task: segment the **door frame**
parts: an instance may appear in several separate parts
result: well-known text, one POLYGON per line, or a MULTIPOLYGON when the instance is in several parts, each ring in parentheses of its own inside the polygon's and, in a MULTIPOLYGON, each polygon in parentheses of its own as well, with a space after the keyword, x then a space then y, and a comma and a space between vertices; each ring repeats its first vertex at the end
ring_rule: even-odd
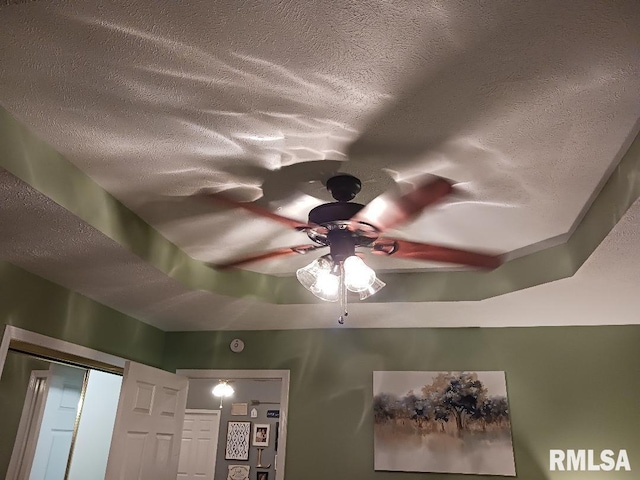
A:
POLYGON ((6 325, 0 345, 0 376, 1 376, 9 349, 14 349, 28 353, 47 356, 54 360, 60 360, 99 370, 109 371, 122 374, 126 360, 122 358, 89 348, 26 330, 14 326, 6 325))
MULTIPOLYGON (((8 352, 13 350, 46 358, 54 362, 59 361, 78 365, 78 366, 122 374, 126 360, 122 358, 89 348, 9 325, 4 325, 4 329, 0 328, 2 339, 0 343, 0 376, 2 375, 8 352)), ((20 472, 15 469, 21 465, 19 457, 26 447, 25 440, 21 435, 25 434, 22 418, 14 443, 14 448, 8 470, 8 479, 20 472)), ((44 405, 40 405, 41 411, 36 413, 41 417, 44 405)), ((24 410, 27 406, 26 401, 22 411, 24 417, 24 410)), ((45 388, 48 389, 48 381, 45 388)))
POLYGON ((35 449, 44 412, 44 408, 49 388, 50 370, 31 370, 29 384, 20 419, 18 430, 15 438, 14 445, 6 476, 6 480, 15 480, 27 473, 24 469, 25 465, 25 460, 31 462, 35 453, 35 449))
POLYGON ((286 465, 286 448, 289 398, 290 374, 290 370, 222 370, 200 369, 177 369, 176 374, 192 379, 207 379, 222 380, 245 379, 269 379, 281 381, 280 404, 280 429, 278 449, 278 464, 280 467, 275 472, 275 480, 284 480, 285 469, 286 465))

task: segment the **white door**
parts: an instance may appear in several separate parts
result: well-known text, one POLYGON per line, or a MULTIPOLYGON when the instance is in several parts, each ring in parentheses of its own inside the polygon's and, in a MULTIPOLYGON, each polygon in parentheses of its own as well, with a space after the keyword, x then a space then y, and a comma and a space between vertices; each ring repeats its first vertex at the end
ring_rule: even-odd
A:
POLYGON ((86 370, 54 364, 50 369, 51 373, 45 407, 29 477, 30 480, 39 480, 60 479, 64 478, 69 456, 74 429, 86 370))
POLYGON ((220 410, 187 410, 185 415, 180 453, 180 458, 177 479, 182 480, 213 480, 214 476, 217 452, 220 420, 220 410))
POLYGON ((188 379, 165 371, 127 361, 125 365, 123 379, 109 457, 106 471, 105 480, 175 480, 177 475, 181 434, 183 426, 188 385, 188 379))

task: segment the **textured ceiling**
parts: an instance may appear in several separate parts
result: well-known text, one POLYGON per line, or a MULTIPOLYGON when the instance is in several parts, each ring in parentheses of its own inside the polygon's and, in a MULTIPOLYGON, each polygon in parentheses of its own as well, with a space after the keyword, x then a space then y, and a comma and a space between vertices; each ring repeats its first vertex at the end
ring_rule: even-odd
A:
MULTIPOLYGON (((273 305, 250 299, 224 297, 210 292, 190 290, 146 263, 9 173, 0 170, 0 224, 7 227, 0 229, 0 258, 165 330, 260 329, 295 329, 336 327, 336 309, 334 304, 298 305, 273 305)), ((500 327, 509 326, 626 324, 637 323, 640 304, 637 287, 640 283, 640 201, 635 202, 622 219, 577 273, 573 277, 478 302, 451 302, 352 304, 348 326, 355 328, 461 327, 500 327)))
MULTIPOLYGON (((130 208, 195 258, 212 262, 267 248, 306 243, 304 236, 245 213, 223 212, 193 197, 200 192, 232 188, 241 199, 258 200, 278 212, 303 220, 311 207, 328 198, 320 182, 336 171, 355 173, 365 182, 361 202, 421 173, 436 173, 459 182, 461 193, 393 233, 402 238, 505 253, 531 250, 569 232, 610 170, 640 113, 638 46, 640 42, 640 3, 629 2, 347 2, 337 6, 314 2, 140 2, 120 4, 72 2, 35 2, 5 8, 0 19, 1 58, 0 103, 130 208)), ((251 266, 270 273, 289 274, 308 260, 295 257, 251 266)), ((439 266, 378 257, 370 261, 377 269, 430 268, 439 266)))
MULTIPOLYGON (((350 172, 364 180, 358 200, 365 203, 385 191, 402 188, 424 173, 440 174, 458 183, 457 194, 391 233, 399 238, 495 252, 513 258, 566 241, 637 132, 640 115, 640 3, 636 1, 532 2, 390 2, 369 0, 337 3, 281 1, 265 2, 146 1, 118 4, 83 1, 20 2, 0 8, 0 104, 115 197, 195 259, 215 262, 271 248, 306 243, 305 236, 244 212, 230 212, 203 201, 199 193, 228 190, 239 199, 253 200, 281 214, 304 220, 309 209, 330 199, 321 182, 337 172, 350 172)), ((333 306, 274 305, 189 290, 10 174, 2 174, 2 258, 164 329, 252 328, 304 328, 333 325, 333 306)), ((546 307, 560 313, 550 323, 633 323, 638 304, 629 285, 637 284, 640 266, 629 260, 640 236, 633 221, 640 213, 637 202, 598 250, 573 278, 479 302, 354 305, 353 327, 540 325, 546 307), (619 316, 601 319, 606 299, 621 301, 619 316)), ((374 257, 366 260, 379 271, 444 269, 446 265, 374 257)), ((286 276, 310 261, 306 256, 250 265, 256 271, 286 276)))

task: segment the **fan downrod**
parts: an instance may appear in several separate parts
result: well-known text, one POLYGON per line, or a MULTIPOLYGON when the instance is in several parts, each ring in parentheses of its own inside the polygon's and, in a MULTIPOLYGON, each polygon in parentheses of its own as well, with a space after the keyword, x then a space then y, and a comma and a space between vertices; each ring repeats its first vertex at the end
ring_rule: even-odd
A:
POLYGON ((329 178, 326 183, 327 190, 331 193, 333 198, 339 202, 349 202, 355 198, 355 197, 361 190, 362 185, 360 180, 352 175, 342 174, 329 178))

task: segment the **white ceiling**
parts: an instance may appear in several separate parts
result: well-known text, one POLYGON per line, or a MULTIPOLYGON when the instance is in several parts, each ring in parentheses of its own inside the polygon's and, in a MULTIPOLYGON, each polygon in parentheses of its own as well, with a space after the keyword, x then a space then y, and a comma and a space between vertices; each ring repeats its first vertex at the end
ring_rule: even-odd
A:
MULTIPOLYGON (((321 182, 338 171, 356 174, 363 180, 362 203, 423 173, 435 173, 459 182, 459 194, 391 233, 401 238, 508 254, 510 258, 565 240, 619 160, 640 119, 640 5, 637 1, 531 2, 410 1, 401 3, 369 0, 328 4, 321 2, 188 2, 154 1, 117 4, 84 1, 28 2, 0 8, 0 104, 136 213, 194 258, 215 262, 271 248, 306 243, 305 236, 249 214, 219 210, 197 198, 198 193, 224 189, 302 221, 311 207, 330 199, 321 182)), ((73 222, 78 233, 73 243, 64 243, 71 230, 65 227, 48 236, 69 248, 54 263, 47 263, 27 233, 21 244, 21 260, 10 260, 30 270, 167 329, 226 328, 290 328, 328 325, 330 306, 314 306, 314 315, 302 314, 306 306, 275 306, 184 290, 150 265, 139 264, 131 277, 156 303, 139 302, 115 285, 107 270, 134 263, 130 253, 54 204, 58 219, 73 222), (213 324, 204 314, 215 305, 228 311, 230 320, 213 324), (92 263, 97 251, 102 251, 100 276, 92 263), (92 254, 79 255, 85 234, 92 254)), ((620 242, 640 233, 629 223, 632 234, 611 234, 603 245, 575 277, 481 302, 353 306, 354 312, 374 309, 395 321, 379 325, 380 317, 365 315, 353 326, 506 325, 540 323, 540 317, 521 314, 539 291, 554 298, 565 290, 572 298, 605 280, 626 284, 640 266, 619 257, 620 242), (599 255, 625 264, 625 276, 598 263, 599 255)), ((385 258, 367 259, 378 271, 436 269, 446 266, 385 258)), ((286 275, 310 261, 306 256, 251 265, 257 271, 286 275)), ((6 232, 44 228, 14 212, 6 232)), ((559 322, 578 321, 568 312, 559 322)), ((628 323, 616 317, 601 323, 628 323)), ((639 303, 629 294, 627 306, 639 303)), ((534 313, 545 307, 532 303, 534 313)), ((597 294, 581 305, 597 301, 597 294)), ((637 215, 637 204, 628 215, 637 215)))
MULTIPOLYGON (((4 260, 165 330, 189 330, 300 329, 337 327, 337 308, 335 304, 273 305, 250 299, 231 298, 204 291, 192 291, 135 256, 43 195, 8 173, 0 170, 0 225, 9 227, 0 229, 0 251, 4 260)), ((507 326, 637 324, 640 307, 640 227, 640 200, 638 200, 574 276, 478 302, 446 302, 351 304, 347 326, 354 328, 470 327, 503 327, 507 326)))

